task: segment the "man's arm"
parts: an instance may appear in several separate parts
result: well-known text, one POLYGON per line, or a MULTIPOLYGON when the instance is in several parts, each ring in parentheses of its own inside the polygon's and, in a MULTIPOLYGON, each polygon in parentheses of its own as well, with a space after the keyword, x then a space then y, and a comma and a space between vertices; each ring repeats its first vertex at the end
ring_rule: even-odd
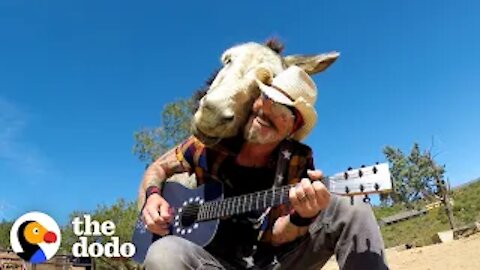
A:
POLYGON ((292 241, 304 235, 308 232, 308 226, 302 227, 297 227, 290 222, 289 214, 278 218, 275 223, 273 228, 272 237, 272 244, 275 246, 281 245, 292 241))
POLYGON ((170 207, 167 201, 158 192, 158 188, 156 193, 152 193, 145 199, 147 188, 152 186, 156 187, 160 187, 163 182, 174 174, 177 173, 187 172, 190 168, 185 160, 177 158, 176 151, 179 151, 179 146, 169 151, 159 158, 147 168, 142 182, 139 189, 139 194, 138 205, 140 209, 143 205, 142 216, 148 230, 159 235, 164 235, 168 234, 168 225, 171 221, 170 207))
POLYGON ((148 167, 144 174, 144 176, 139 189, 138 198, 138 205, 140 209, 144 204, 146 191, 149 186, 160 186, 164 181, 173 175, 177 173, 189 172, 190 168, 189 164, 184 161, 179 161, 176 155, 177 147, 170 150, 159 158, 148 167))

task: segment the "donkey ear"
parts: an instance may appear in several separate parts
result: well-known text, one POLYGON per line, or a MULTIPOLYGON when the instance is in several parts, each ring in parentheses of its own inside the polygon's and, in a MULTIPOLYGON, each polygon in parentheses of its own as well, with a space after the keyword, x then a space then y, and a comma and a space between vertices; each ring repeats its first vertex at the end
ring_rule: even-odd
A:
POLYGON ((295 65, 303 69, 307 74, 311 75, 322 72, 330 66, 339 57, 340 53, 338 52, 331 52, 317 55, 292 55, 284 57, 284 60, 287 66, 287 67, 295 65))

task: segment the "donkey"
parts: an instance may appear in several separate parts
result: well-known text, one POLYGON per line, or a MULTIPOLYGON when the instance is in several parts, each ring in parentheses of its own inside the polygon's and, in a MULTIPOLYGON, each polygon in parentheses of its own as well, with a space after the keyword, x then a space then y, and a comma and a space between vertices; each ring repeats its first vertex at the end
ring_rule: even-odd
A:
POLYGON ((311 75, 319 73, 328 68, 339 56, 339 52, 332 52, 315 55, 298 55, 282 56, 283 44, 276 40, 268 40, 265 45, 252 42, 241 44, 228 49, 223 54, 221 58, 223 66, 212 80, 205 95, 200 99, 199 106, 192 119, 192 133, 205 144, 209 146, 215 145, 222 139, 235 137, 246 122, 254 101, 261 94, 256 79, 268 84, 274 76, 292 65, 297 65, 311 75))

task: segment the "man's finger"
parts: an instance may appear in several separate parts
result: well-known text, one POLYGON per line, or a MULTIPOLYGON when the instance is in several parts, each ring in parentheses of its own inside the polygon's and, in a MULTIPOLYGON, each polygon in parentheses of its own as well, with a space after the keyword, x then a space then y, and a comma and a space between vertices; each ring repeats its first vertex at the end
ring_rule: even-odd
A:
POLYGON ((326 187, 322 182, 318 181, 314 181, 312 184, 312 186, 315 192, 318 193, 324 192, 326 191, 326 187))
POLYGON ((166 222, 170 222, 172 217, 171 213, 170 212, 169 205, 166 201, 160 205, 160 215, 163 221, 166 222))
POLYGON ((320 205, 323 209, 324 208, 329 204, 330 200, 330 194, 324 184, 319 181, 316 181, 312 184, 315 191, 316 195, 318 199, 319 207, 320 205))
POLYGON ((311 200, 315 200, 315 191, 309 179, 305 178, 301 180, 301 185, 303 189, 304 193, 306 197, 306 199, 311 200))
POLYGON ((296 186, 295 190, 295 194, 297 199, 299 203, 303 203, 307 198, 304 190, 302 185, 300 184, 296 186))
POLYGON ((152 218, 148 211, 145 211, 143 216, 144 222, 149 231, 150 231, 153 233, 160 235, 164 235, 168 233, 168 224, 166 223, 156 223, 152 218))
POLYGON ((291 187, 289 191, 289 199, 291 204, 295 206, 299 204, 299 198, 297 196, 296 189, 295 187, 291 187))
POLYGON ((308 175, 310 179, 315 180, 321 180, 319 179, 323 178, 323 172, 319 170, 307 170, 307 175, 308 175))
POLYGON ((155 224, 155 223, 151 217, 149 213, 145 208, 144 210, 143 217, 145 225, 150 226, 155 224))
POLYGON ((167 230, 169 228, 169 224, 168 223, 165 223, 157 225, 160 227, 158 228, 161 228, 163 230, 167 230))
POLYGON ((146 221, 152 221, 150 222, 155 223, 159 222, 160 218, 158 211, 155 210, 155 208, 149 207, 145 207, 144 211, 144 215, 146 219, 146 221), (147 218, 148 216, 148 220, 147 218))

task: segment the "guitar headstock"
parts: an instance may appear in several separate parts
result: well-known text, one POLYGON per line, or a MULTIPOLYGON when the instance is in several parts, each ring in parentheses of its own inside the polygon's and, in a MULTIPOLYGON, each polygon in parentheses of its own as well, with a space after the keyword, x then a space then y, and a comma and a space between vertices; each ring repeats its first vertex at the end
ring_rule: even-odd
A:
POLYGON ((327 178, 327 186, 331 193, 346 196, 364 195, 373 194, 386 193, 391 192, 393 188, 388 163, 382 163, 369 166, 362 166, 359 168, 354 169, 350 168, 344 172, 340 172, 327 178))

